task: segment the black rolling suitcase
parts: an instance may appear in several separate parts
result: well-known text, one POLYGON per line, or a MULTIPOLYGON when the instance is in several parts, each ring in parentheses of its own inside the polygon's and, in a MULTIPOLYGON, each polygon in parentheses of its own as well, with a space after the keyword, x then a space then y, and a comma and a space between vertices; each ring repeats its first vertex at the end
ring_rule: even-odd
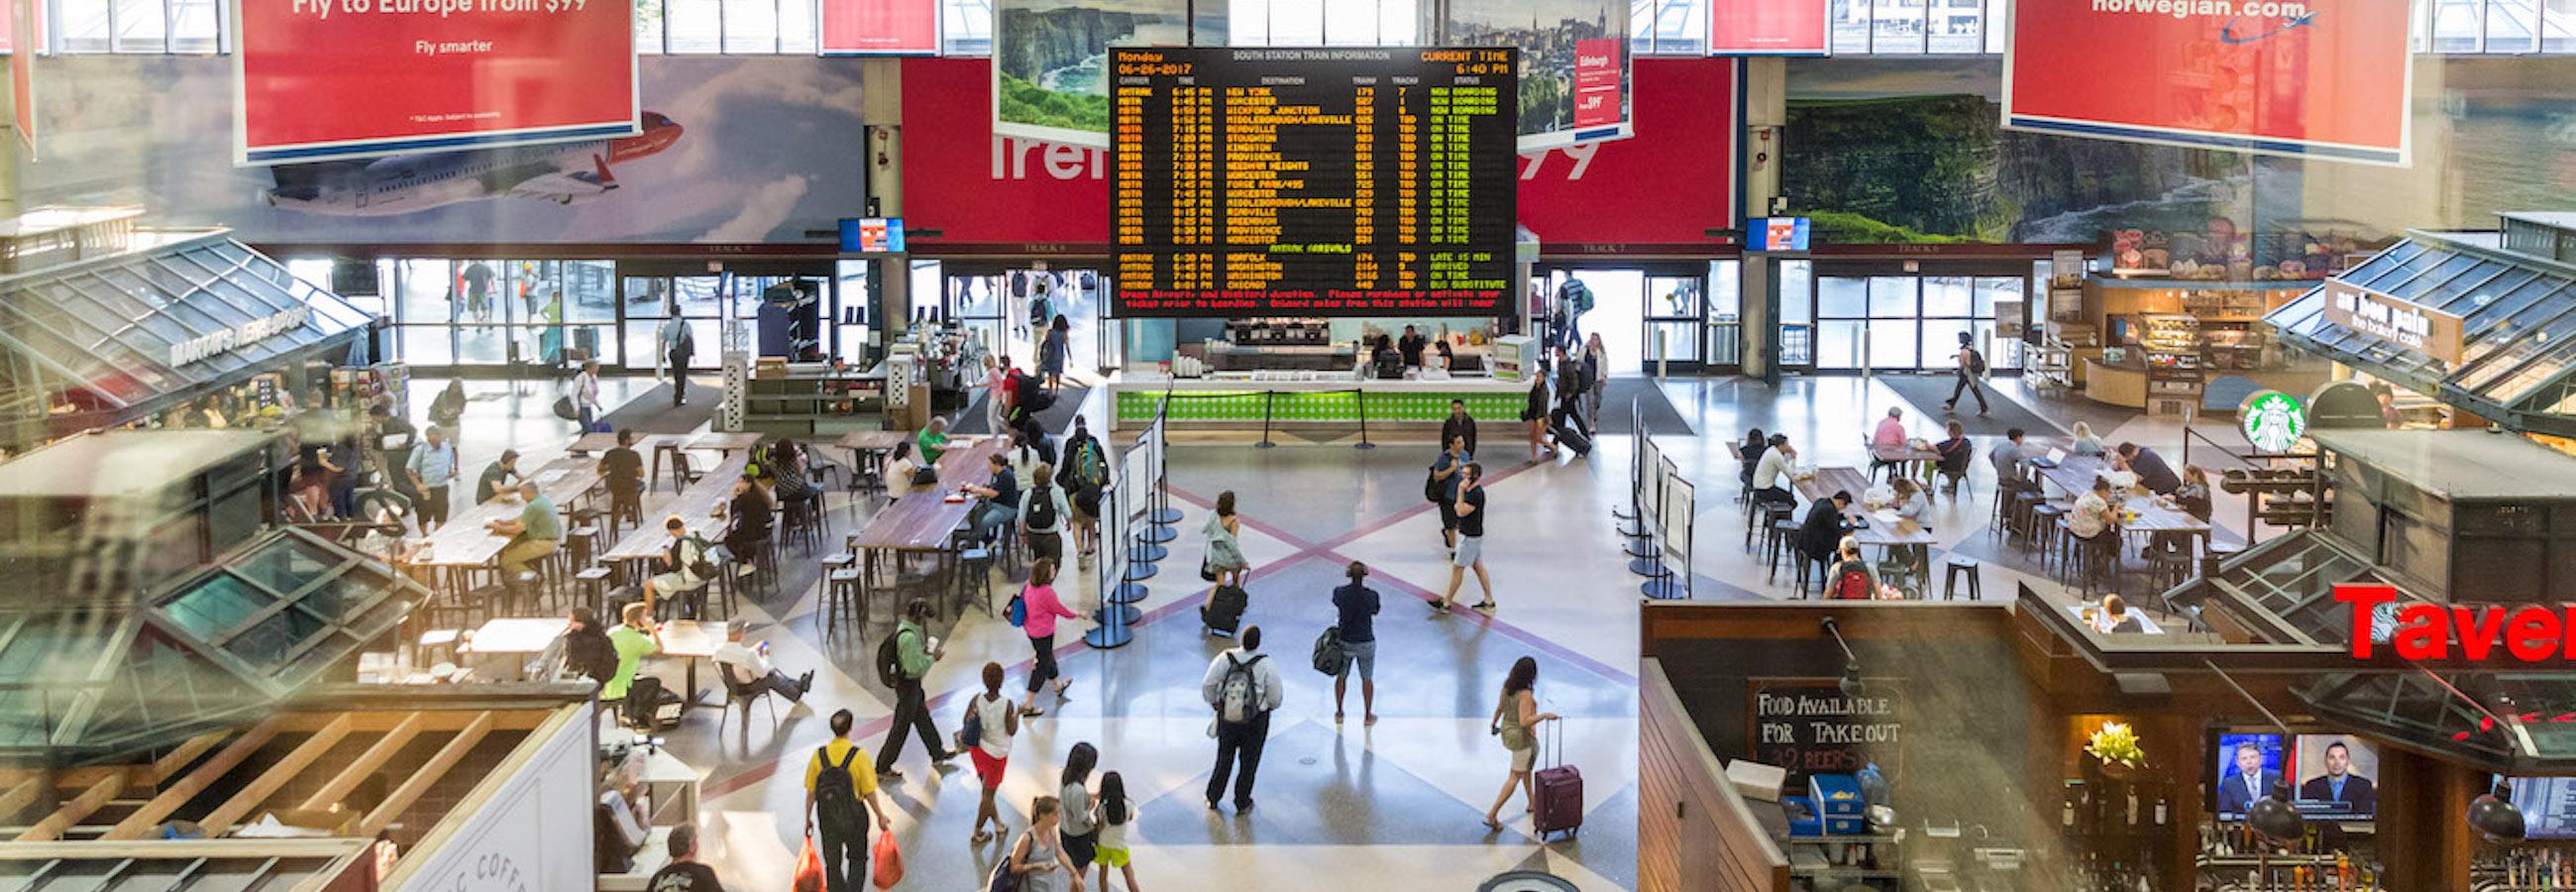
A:
POLYGON ((1221 586, 1214 589, 1206 603, 1200 609, 1204 633, 1234 635, 1239 629, 1242 617, 1248 606, 1248 593, 1238 586, 1221 586))
POLYGON ((1558 410, 1551 417, 1553 433, 1559 445, 1574 451, 1579 457, 1587 457, 1593 446, 1591 437, 1578 430, 1572 419, 1562 410, 1558 410))

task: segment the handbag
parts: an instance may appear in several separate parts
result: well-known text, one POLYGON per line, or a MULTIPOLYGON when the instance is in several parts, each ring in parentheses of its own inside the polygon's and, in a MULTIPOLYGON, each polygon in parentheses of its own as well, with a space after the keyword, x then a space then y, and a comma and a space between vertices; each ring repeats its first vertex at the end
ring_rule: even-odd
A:
POLYGON ((986 892, 1020 892, 1022 878, 1011 871, 1011 852, 1017 848, 1016 843, 1006 850, 995 866, 985 888, 986 892))
POLYGON ((1199 573, 1203 581, 1213 582, 1217 580, 1218 576, 1217 570, 1209 559, 1203 558, 1199 573))
POLYGON ((1340 677, 1348 667, 1349 657, 1339 634, 1338 626, 1324 628, 1314 644, 1311 659, 1313 668, 1325 676, 1340 677))
POLYGON ((1436 503, 1441 502, 1445 496, 1444 488, 1435 470, 1426 473, 1426 480, 1424 488, 1424 497, 1426 501, 1436 503))

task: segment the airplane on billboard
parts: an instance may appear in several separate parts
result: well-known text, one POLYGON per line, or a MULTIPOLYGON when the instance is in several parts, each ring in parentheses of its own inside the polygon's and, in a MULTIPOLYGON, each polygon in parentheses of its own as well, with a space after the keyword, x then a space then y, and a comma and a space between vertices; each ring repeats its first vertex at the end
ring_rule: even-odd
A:
POLYGON ((643 112, 641 135, 571 143, 397 155, 366 161, 337 161, 271 167, 276 185, 262 193, 270 205, 309 213, 338 216, 397 216, 458 203, 507 196, 538 198, 567 204, 619 188, 611 166, 656 154, 673 145, 685 129, 661 113, 643 112))

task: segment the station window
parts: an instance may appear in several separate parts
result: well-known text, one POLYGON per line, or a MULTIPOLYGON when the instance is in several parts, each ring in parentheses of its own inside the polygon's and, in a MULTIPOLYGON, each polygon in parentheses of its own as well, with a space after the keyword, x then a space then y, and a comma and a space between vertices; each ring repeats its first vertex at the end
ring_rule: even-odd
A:
POLYGON ((1236 46, 1400 46, 1420 42, 1419 6, 1412 0, 1233 0, 1228 7, 1228 44, 1236 46))

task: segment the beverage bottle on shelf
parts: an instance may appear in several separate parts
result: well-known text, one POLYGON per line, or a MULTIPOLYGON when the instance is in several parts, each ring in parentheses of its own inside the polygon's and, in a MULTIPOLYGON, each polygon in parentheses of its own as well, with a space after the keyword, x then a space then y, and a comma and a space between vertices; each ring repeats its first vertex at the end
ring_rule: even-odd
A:
POLYGON ((2140 807, 2139 796, 2133 787, 2127 792, 2126 801, 2126 825, 2133 829, 2138 825, 2140 807))
POLYGON ((2155 826, 2165 826, 2167 822, 2168 808, 2167 800, 2163 794, 2159 793, 2155 801, 2153 813, 2153 821, 2155 826))

